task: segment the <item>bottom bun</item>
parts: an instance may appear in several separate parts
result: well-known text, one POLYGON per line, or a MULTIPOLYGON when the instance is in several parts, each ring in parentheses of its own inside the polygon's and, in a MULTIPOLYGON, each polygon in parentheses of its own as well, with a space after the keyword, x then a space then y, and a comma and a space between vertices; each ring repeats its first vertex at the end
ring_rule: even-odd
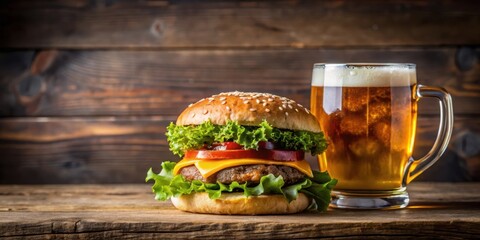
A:
POLYGON ((283 195, 265 195, 245 197, 242 193, 223 193, 221 197, 217 199, 210 199, 207 193, 194 193, 187 195, 183 195, 179 197, 172 197, 171 200, 174 206, 183 211, 198 213, 223 214, 236 215, 254 215, 277 214, 288 214, 300 212, 306 209, 310 203, 310 199, 302 193, 299 193, 298 198, 290 203, 285 199, 283 195))

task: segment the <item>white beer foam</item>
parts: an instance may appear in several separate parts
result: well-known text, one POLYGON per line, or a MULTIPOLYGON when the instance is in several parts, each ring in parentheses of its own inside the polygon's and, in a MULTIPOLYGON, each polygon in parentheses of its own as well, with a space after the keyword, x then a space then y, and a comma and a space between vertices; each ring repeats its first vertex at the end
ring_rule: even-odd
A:
POLYGON ((320 86, 337 87, 341 86, 352 87, 377 87, 400 86, 411 86, 417 82, 415 69, 405 65, 377 66, 362 66, 328 65, 324 67, 314 67, 312 81, 312 86, 320 86))

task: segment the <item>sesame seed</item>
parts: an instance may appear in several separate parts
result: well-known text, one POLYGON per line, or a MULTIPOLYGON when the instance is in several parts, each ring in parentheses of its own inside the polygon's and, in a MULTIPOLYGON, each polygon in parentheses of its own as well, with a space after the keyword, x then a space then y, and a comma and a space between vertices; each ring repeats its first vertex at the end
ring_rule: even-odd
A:
POLYGON ((260 100, 258 99, 256 99, 256 103, 259 104, 260 102, 260 100))
POLYGON ((282 106, 285 110, 287 108, 286 104, 283 104, 282 106))
POLYGON ((215 98, 212 97, 208 98, 208 100, 213 101, 214 99, 215 98))
POLYGON ((192 116, 192 118, 196 116, 196 113, 193 113, 192 116))
POLYGON ((220 101, 221 99, 222 101, 226 99, 226 97, 220 97, 220 101))
POLYGON ((243 101, 244 104, 248 104, 249 102, 249 100, 247 100, 243 101))
POLYGON ((190 107, 194 104, 189 104, 188 107, 190 107))
POLYGON ((290 114, 287 112, 285 112, 285 115, 288 116, 290 114))
POLYGON ((299 111, 296 107, 295 110, 296 112, 300 112, 299 111))
POLYGON ((288 106, 290 109, 294 109, 293 108, 289 103, 288 106))
POLYGON ((307 108, 304 108, 304 109, 306 113, 310 113, 307 108))
POLYGON ((270 112, 270 109, 266 108, 265 111, 265 112, 269 113, 267 112, 270 112))
POLYGON ((256 110, 257 109, 253 108, 248 109, 253 112, 256 111, 256 110))
POLYGON ((222 105, 226 104, 226 101, 222 101, 221 103, 222 105))
POLYGON ((208 113, 208 110, 206 109, 204 109, 203 112, 204 115, 208 113))
POLYGON ((230 111, 230 107, 228 106, 226 106, 226 110, 229 111, 230 111))
POLYGON ((273 99, 271 98, 266 99, 270 102, 273 102, 273 99))
POLYGON ((284 109, 281 107, 277 108, 282 111, 284 109))
POLYGON ((262 104, 264 107, 268 104, 266 102, 262 104))

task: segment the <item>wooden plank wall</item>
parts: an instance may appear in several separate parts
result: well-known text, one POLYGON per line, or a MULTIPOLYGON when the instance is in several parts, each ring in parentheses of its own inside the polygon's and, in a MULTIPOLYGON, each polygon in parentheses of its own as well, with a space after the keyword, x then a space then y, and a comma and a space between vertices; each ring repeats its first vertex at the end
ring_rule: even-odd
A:
MULTIPOLYGON (((161 160, 178 160, 169 153, 164 133, 166 125, 190 103, 206 96, 223 91, 264 91, 289 97, 309 106, 309 88, 312 66, 316 62, 411 62, 417 64, 419 82, 444 87, 453 94, 456 120, 453 138, 446 153, 439 162, 419 180, 465 181, 480 180, 480 4, 474 1, 267 1, 147 1, 91 0, 44 1, 12 0, 0 2, 0 183, 138 183, 143 181, 147 169, 151 166, 158 171, 161 160)), ((433 101, 421 100, 415 152, 417 157, 427 152, 436 135, 438 122, 438 104, 433 101)))

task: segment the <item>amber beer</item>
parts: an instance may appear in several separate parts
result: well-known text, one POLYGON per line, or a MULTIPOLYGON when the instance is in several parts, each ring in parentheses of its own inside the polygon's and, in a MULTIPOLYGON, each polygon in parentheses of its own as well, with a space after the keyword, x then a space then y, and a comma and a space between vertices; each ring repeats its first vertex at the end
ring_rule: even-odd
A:
POLYGON ((416 101, 414 94, 416 79, 414 72, 408 69, 394 68, 387 69, 370 67, 371 68, 356 68, 334 69, 329 73, 327 68, 320 78, 313 80, 311 92, 311 111, 317 116, 330 144, 326 152, 319 156, 319 165, 322 171, 328 170, 332 176, 338 179, 336 190, 360 191, 377 190, 388 191, 402 188, 402 179, 408 160, 412 154, 417 113, 416 101))
POLYGON ((339 208, 368 209, 403 208, 409 204, 409 196, 406 190, 407 184, 436 162, 447 148, 453 128, 453 110, 451 97, 446 90, 442 88, 417 84, 415 64, 389 63, 346 63, 344 64, 314 64, 311 93, 311 110, 317 116, 329 142, 327 151, 318 156, 320 169, 329 172, 338 182, 332 193, 331 206, 339 208), (426 97, 436 98, 440 104, 440 121, 438 135, 430 151, 424 157, 417 159, 412 158, 417 114, 417 100, 426 97))

